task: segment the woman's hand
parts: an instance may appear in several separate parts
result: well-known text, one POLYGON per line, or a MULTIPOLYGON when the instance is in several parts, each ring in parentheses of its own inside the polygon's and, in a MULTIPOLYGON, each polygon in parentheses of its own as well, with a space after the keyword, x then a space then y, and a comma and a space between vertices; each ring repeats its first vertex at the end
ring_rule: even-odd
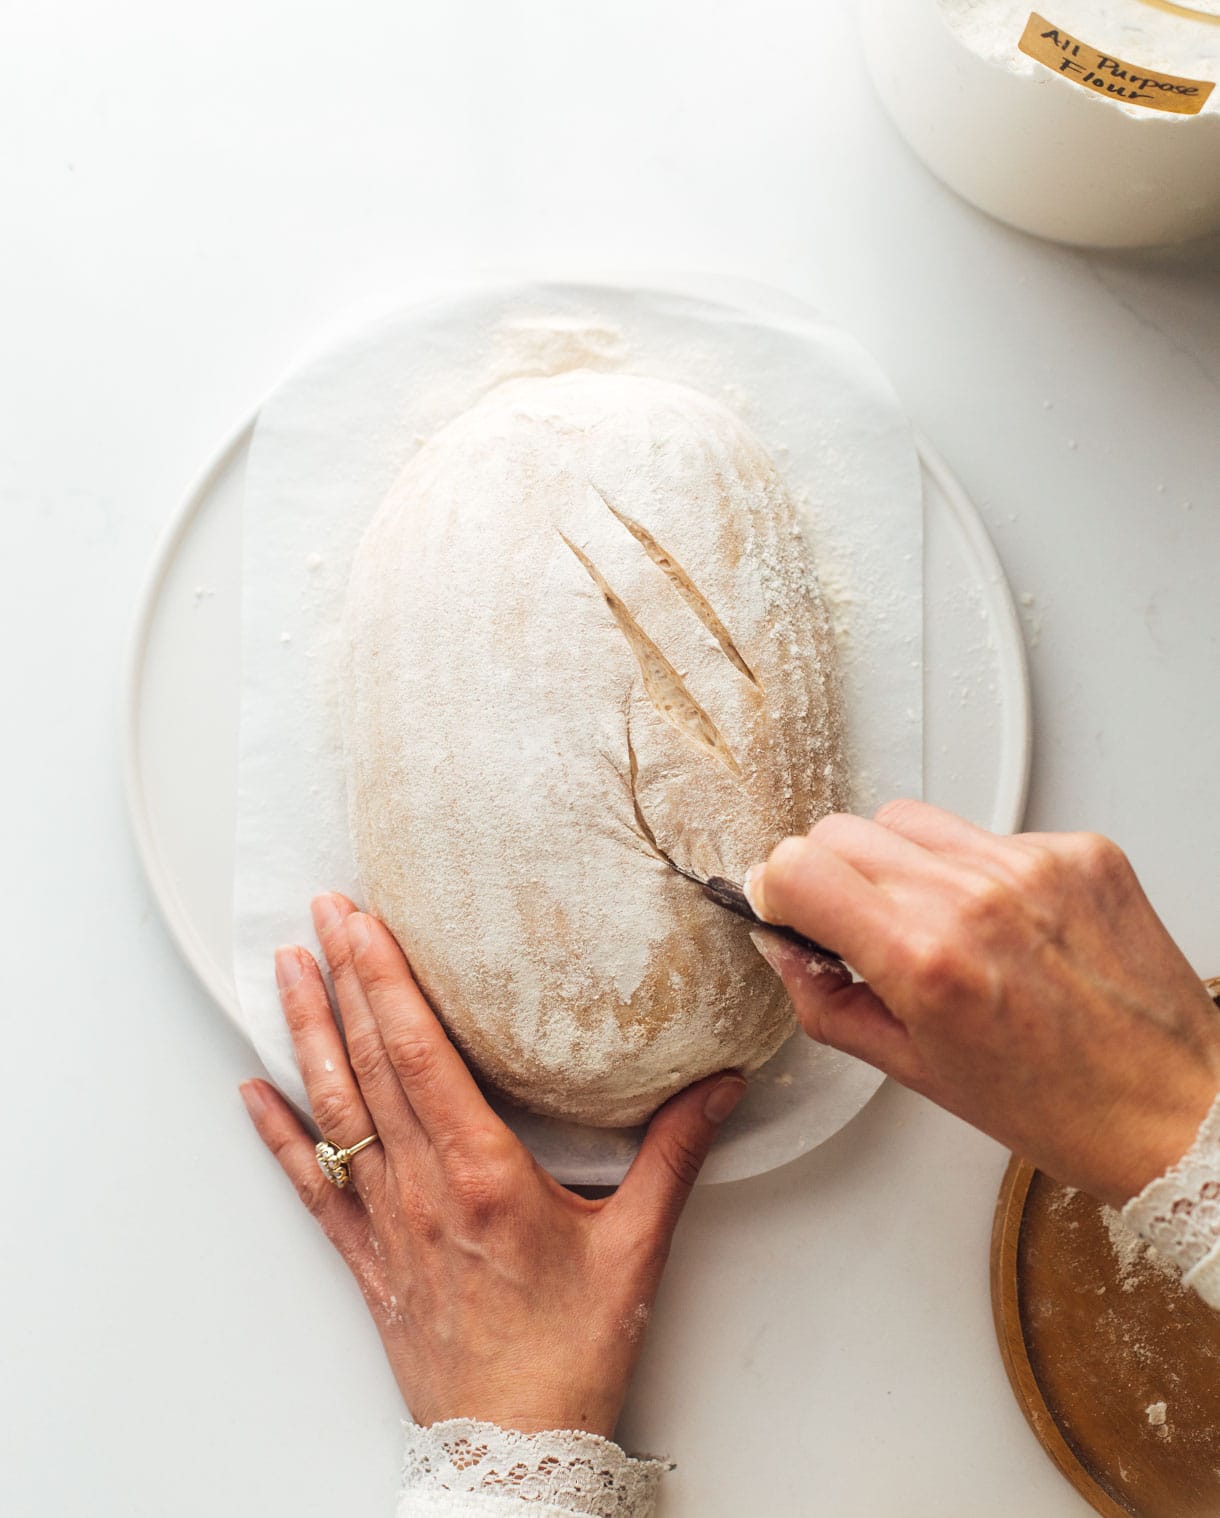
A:
POLYGON ((927 804, 902 800, 882 807, 872 822, 845 815, 828 816, 805 837, 786 839, 750 874, 746 890, 760 917, 790 926, 840 952, 864 980, 851 986, 817 970, 800 950, 775 934, 756 933, 758 948, 783 978, 806 1033, 876 1066, 1006 1144, 1054 1177, 1119 1206, 1185 1153, 1220 1086, 1220 1019, 1205 989, 1151 908, 1122 852, 1110 841, 1090 834, 1032 834, 1000 838, 927 804))
POLYGON ((349 1147, 375 1131, 382 1140, 351 1159, 352 1186, 339 1191, 318 1170, 313 1140, 284 1099, 264 1081, 250 1081, 241 1090, 259 1133, 350 1268, 375 1319, 404 1398, 419 1424, 469 1416, 524 1431, 574 1427, 611 1437, 640 1347, 678 1217, 716 1132, 745 1089, 737 1074, 709 1078, 674 1098, 658 1112, 623 1185, 607 1200, 588 1201, 562 1187, 540 1168, 488 1105, 412 979, 407 963, 387 929, 340 896, 315 901, 314 918, 334 978, 346 1048, 313 957, 298 947, 278 952, 276 977, 314 1117, 327 1140, 349 1147))

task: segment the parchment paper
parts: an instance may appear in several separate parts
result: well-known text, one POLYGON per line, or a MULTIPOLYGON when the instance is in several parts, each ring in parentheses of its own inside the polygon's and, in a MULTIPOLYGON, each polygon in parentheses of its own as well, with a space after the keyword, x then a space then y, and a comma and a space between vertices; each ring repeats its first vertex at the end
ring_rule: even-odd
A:
MULTIPOLYGON (((272 950, 285 941, 315 945, 307 904, 321 890, 340 890, 361 899, 348 837, 337 692, 338 633, 349 566, 357 541, 397 474, 426 437, 504 378, 584 367, 614 369, 681 381, 726 400, 760 436, 800 503, 836 625, 846 704, 854 809, 865 812, 889 795, 920 795, 922 780, 922 502, 918 462, 909 427, 883 374, 853 340, 792 303, 754 291, 730 303, 688 294, 604 285, 522 284, 472 290, 374 318, 327 344, 282 383, 261 407, 245 481, 242 705, 235 891, 235 975, 247 1028, 272 1078, 300 1104, 305 1098, 273 985, 272 950)), ((705 1179, 730 1179, 766 1171, 823 1141, 854 1115, 881 1082, 878 1072, 796 1035, 756 1078, 705 1169, 705 1179)), ((638 1132, 581 1129, 505 1109, 506 1115, 543 1163, 563 1180, 606 1184, 619 1179, 638 1141, 638 1132)))

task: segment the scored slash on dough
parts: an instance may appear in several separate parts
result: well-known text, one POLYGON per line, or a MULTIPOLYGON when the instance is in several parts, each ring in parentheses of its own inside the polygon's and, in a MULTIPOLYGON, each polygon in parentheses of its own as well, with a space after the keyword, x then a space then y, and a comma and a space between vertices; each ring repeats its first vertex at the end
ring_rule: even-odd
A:
POLYGON ((755 688, 761 690, 757 679, 737 648, 723 622, 682 566, 642 525, 616 508, 596 486, 590 485, 590 491, 643 547, 648 556, 665 574, 675 589, 714 638, 727 658, 755 688))
POLYGON ((639 665, 645 690, 655 709, 683 735, 713 756, 737 777, 741 777, 741 768, 723 736, 711 718, 688 690, 677 671, 632 615, 626 606, 585 553, 557 528, 562 540, 585 569, 599 590, 639 665))
POLYGON ((630 732, 630 721, 628 712, 626 727, 626 742, 629 768, 628 777, 628 788, 637 828, 655 855, 672 870, 690 880, 702 885, 700 878, 688 870, 677 864, 669 852, 662 847, 651 825, 645 815, 638 795, 638 781, 639 771, 638 762, 630 732))

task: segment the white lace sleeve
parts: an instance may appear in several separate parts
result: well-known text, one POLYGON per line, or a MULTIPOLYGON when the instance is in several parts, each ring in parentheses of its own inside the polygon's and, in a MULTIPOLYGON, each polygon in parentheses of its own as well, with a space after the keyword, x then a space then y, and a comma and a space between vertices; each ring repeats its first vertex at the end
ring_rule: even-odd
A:
POLYGON ((1121 1213, 1124 1221, 1180 1270, 1185 1284, 1192 1286, 1211 1307, 1220 1308, 1220 1099, 1218 1095, 1187 1154, 1125 1205, 1121 1213))
POLYGON ((427 1428, 406 1424, 406 1445, 397 1518, 521 1518, 523 1502, 529 1504, 529 1518, 653 1518, 660 1476, 671 1467, 656 1460, 631 1458, 616 1444, 587 1432, 563 1430, 528 1435, 470 1419, 442 1421, 427 1428))

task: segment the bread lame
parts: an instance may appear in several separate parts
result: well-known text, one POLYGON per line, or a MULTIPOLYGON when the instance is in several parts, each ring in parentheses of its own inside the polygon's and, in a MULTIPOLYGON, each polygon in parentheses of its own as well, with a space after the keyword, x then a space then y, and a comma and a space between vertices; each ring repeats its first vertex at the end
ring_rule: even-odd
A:
POLYGON ((850 973, 840 956, 788 926, 768 923, 761 919, 753 909, 741 887, 722 877, 714 876, 699 883, 705 896, 715 904, 770 932, 786 939, 802 949, 818 961, 819 968, 839 974, 843 979, 850 979, 850 973))

